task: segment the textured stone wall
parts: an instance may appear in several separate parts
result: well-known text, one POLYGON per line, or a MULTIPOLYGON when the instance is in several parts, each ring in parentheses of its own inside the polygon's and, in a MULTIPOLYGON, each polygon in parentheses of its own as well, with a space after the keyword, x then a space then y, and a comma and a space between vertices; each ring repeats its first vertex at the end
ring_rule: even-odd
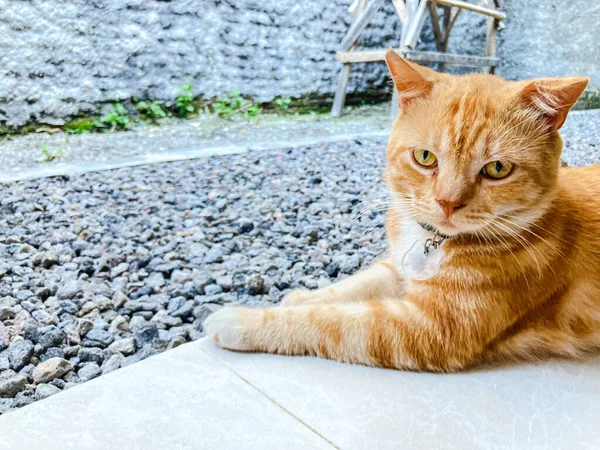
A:
MULTIPOLYGON (((299 96, 307 94, 332 94, 335 84, 336 61, 333 56, 350 20, 347 10, 350 0, 306 1, 284 0, 0 0, 0 124, 19 125, 32 121, 59 125, 72 115, 96 112, 98 105, 116 98, 153 98, 168 101, 174 98, 179 87, 191 77, 195 92, 207 98, 237 90, 260 101, 268 101, 277 96, 299 96)), ((556 13, 558 5, 566 5, 562 0, 539 2, 512 0, 505 5, 511 18, 500 40, 500 55, 506 58, 500 71, 511 77, 593 72, 600 65, 591 20, 595 12, 579 17, 577 30, 569 29, 568 20, 582 11, 572 5, 590 5, 584 0, 573 0, 568 8, 571 16, 556 13), (592 46, 596 59, 581 51, 592 46), (511 17, 514 11, 523 16, 511 17)), ((379 47, 398 43, 401 29, 389 3, 376 17, 360 42, 363 47, 379 47)), ((458 24, 451 48, 477 53, 483 52, 484 22, 478 15, 464 13, 458 24)), ((387 83, 385 65, 377 63, 357 66, 352 75, 350 90, 363 91, 369 86, 381 86, 387 83)), ((431 46, 430 32, 426 29, 423 46, 431 46)))
POLYGON ((498 54, 502 59, 500 74, 504 77, 518 79, 537 77, 580 75, 590 76, 592 88, 600 88, 600 2, 596 0, 503 0, 504 7, 509 17, 506 23, 506 28, 499 36, 499 49, 498 54))
MULTIPOLYGON (((191 76, 195 92, 207 98, 237 90, 258 100, 267 101, 278 95, 299 96, 310 93, 324 94, 331 93, 337 67, 333 55, 348 25, 347 0, 299 2, 295 0, 61 0, 0 1, 0 122, 18 126, 30 120, 60 124, 67 116, 94 110, 99 102, 135 96, 143 98, 173 99, 181 85, 191 76)), ((365 46, 388 41, 401 32, 399 26, 389 7, 377 16, 365 35, 365 46)), ((384 66, 375 64, 353 76, 352 89, 364 89, 371 83, 384 83, 384 66)))

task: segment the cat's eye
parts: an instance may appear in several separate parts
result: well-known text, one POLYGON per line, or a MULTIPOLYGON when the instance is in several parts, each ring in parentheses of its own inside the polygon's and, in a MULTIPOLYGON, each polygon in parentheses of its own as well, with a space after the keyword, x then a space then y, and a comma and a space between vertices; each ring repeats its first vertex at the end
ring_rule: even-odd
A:
POLYGON ((413 157, 416 162, 420 165, 426 167, 430 167, 434 166, 437 162, 437 158, 431 151, 423 149, 417 149, 413 151, 413 157))
POLYGON ((484 166, 481 172, 485 176, 492 179, 502 179, 510 175, 512 171, 514 166, 510 163, 506 163, 499 161, 492 161, 484 166))

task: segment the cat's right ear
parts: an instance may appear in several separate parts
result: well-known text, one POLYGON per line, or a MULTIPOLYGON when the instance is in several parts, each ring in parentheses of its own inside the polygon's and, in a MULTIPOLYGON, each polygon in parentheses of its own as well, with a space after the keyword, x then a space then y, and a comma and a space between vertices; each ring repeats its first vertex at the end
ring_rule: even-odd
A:
POLYGON ((405 107, 412 101, 418 98, 428 95, 433 86, 433 82, 426 78, 428 72, 434 72, 427 69, 410 63, 401 57, 390 47, 386 53, 385 59, 393 80, 395 88, 398 92, 398 101, 401 108, 405 107))

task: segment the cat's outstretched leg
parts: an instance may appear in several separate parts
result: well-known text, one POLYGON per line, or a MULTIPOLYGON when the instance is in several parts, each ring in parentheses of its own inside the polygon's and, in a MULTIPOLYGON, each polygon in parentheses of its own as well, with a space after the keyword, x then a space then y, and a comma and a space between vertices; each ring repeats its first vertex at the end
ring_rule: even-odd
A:
POLYGON ((281 306, 294 306, 304 304, 314 304, 343 303, 379 300, 386 298, 400 298, 402 294, 402 280, 391 260, 382 260, 363 270, 343 280, 321 289, 313 291, 297 289, 293 291, 282 300, 281 306))
POLYGON ((375 366, 417 370, 446 371, 458 371, 473 362, 483 349, 484 344, 473 337, 477 335, 456 317, 440 319, 436 314, 430 315, 411 302, 400 300, 377 301, 320 305, 304 305, 264 309, 253 309, 242 307, 226 307, 211 315, 204 324, 208 336, 219 346, 230 350, 267 352, 288 355, 314 355, 339 361, 375 366))

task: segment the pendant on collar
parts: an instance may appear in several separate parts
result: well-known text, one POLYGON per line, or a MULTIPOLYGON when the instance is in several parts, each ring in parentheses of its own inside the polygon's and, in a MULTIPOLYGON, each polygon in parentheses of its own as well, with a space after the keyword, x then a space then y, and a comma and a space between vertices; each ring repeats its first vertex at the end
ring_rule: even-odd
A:
POLYGON ((445 258, 445 252, 440 251, 443 244, 447 237, 438 233, 436 229, 433 234, 433 237, 429 238, 424 241, 422 239, 418 239, 405 254, 402 260, 402 269, 409 278, 419 280, 426 280, 431 278, 436 275, 442 262, 445 258))

